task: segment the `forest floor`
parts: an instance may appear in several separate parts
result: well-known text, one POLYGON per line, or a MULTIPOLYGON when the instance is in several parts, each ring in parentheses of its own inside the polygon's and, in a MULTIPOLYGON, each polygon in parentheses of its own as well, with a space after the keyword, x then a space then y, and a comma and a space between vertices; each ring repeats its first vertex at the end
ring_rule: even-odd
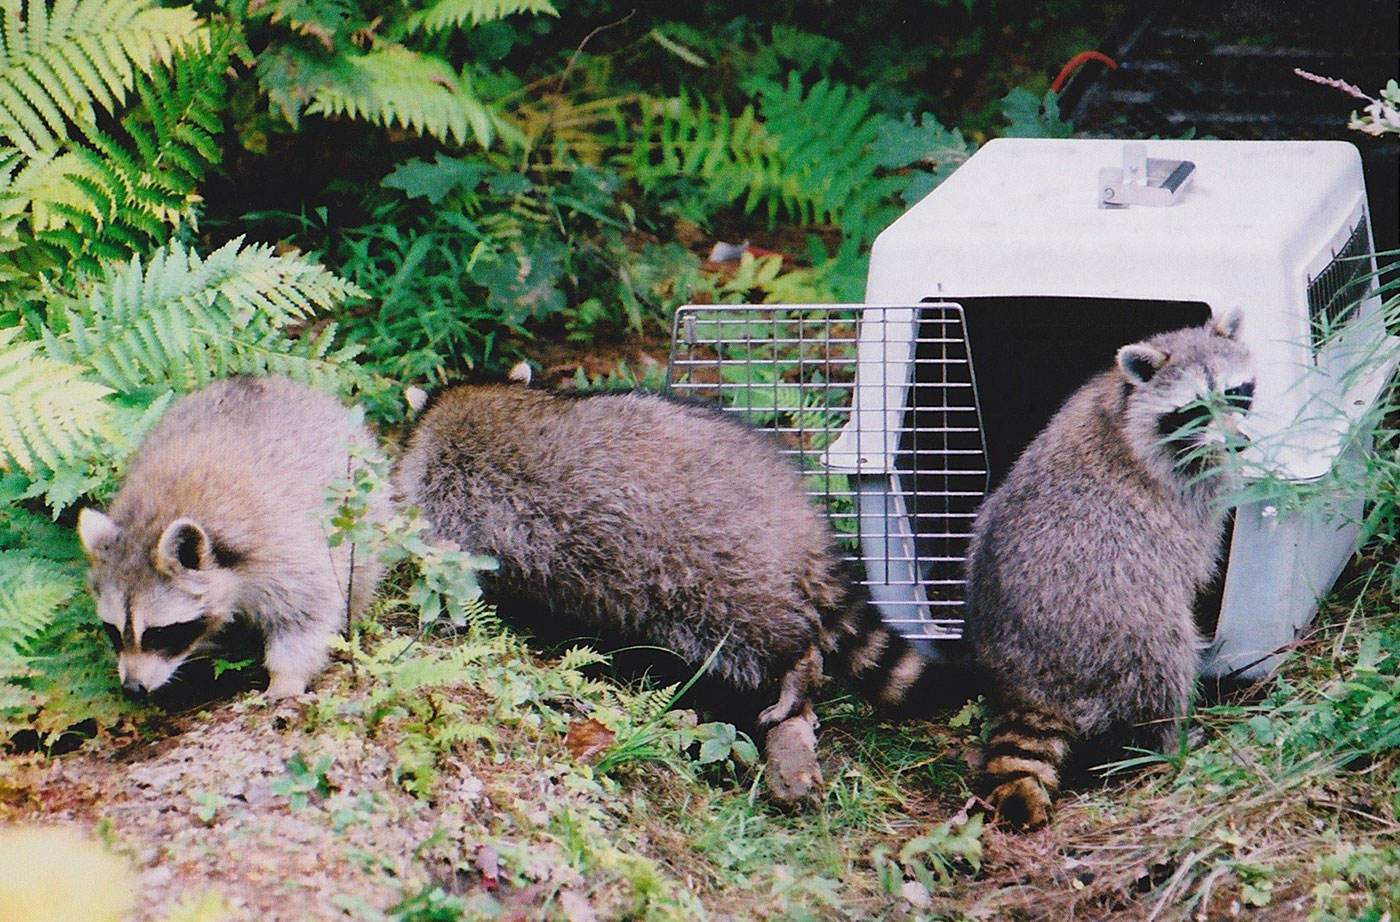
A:
MULTIPOLYGON (((698 724, 688 711, 660 713, 658 693, 613 685, 577 653, 541 657, 508 633, 412 641, 391 631, 368 639, 352 666, 345 651, 305 698, 271 705, 255 693, 178 714, 153 713, 59 758, 18 754, 0 762, 0 821, 64 827, 99 838, 128 864, 136 904, 126 918, 148 922, 231 920, 558 920, 1171 919, 1390 919, 1400 903, 1400 762, 1393 743, 1366 756, 1296 768, 1280 760, 1290 730, 1282 721, 1303 702, 1346 701, 1395 650, 1365 638, 1394 640, 1393 619, 1338 604, 1323 614, 1320 630, 1250 704, 1221 704, 1196 715, 1193 751, 1159 761, 1143 774, 1068 793, 1049 828, 1022 836, 982 825, 972 793, 981 721, 975 705, 939 719, 892 725, 842 696, 825 702, 820 747, 827 785, 823 803, 804 811, 783 811, 764 801, 763 785, 717 725, 698 724)), ((81 888, 85 869, 67 863, 63 879, 81 888)), ((1366 694, 1397 693, 1393 676, 1366 694)))

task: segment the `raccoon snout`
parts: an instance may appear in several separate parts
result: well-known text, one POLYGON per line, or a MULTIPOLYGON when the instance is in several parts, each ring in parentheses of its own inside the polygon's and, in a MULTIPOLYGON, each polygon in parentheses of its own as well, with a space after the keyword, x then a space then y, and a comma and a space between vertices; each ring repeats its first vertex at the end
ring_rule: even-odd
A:
POLYGON ((133 701, 142 701, 146 699, 150 691, 145 684, 139 681, 132 679, 123 683, 122 688, 123 696, 127 699, 133 701))

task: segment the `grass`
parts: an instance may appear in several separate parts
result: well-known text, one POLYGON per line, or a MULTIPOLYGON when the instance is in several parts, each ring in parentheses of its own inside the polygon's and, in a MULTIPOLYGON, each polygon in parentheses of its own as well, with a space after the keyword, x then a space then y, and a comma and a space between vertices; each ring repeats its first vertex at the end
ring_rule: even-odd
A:
MULTIPOLYGON (((837 693, 822 706, 821 751, 828 784, 820 808, 789 814, 767 804, 757 772, 738 759, 700 760, 701 740, 715 736, 687 712, 658 712, 673 690, 621 687, 586 675, 590 654, 543 658, 487 621, 454 637, 410 638, 388 629, 364 636, 355 667, 333 666, 312 701, 271 711, 256 698, 170 719, 151 717, 53 764, 34 755, 0 762, 0 818, 31 823, 66 816, 132 857, 142 880, 175 868, 175 884, 139 918, 165 921, 259 917, 238 883, 259 866, 259 853, 238 837, 279 817, 297 849, 316 849, 323 837, 342 865, 323 886, 347 918, 367 920, 546 919, 550 920, 1225 919, 1383 920, 1400 906, 1400 631, 1389 596, 1375 591, 1327 608, 1315 633, 1253 697, 1203 707, 1192 722, 1201 737, 1189 751, 1130 777, 1066 795, 1049 830, 1020 837, 984 827, 968 812, 980 726, 975 707, 956 717, 889 725, 837 693), (181 745, 207 759, 208 782, 156 802, 131 779, 163 778, 181 745), (586 720, 605 728, 605 747, 574 757, 569 734, 586 720), (262 771, 270 793, 260 800, 234 781, 262 771)), ((288 878, 268 885, 288 920, 316 902, 288 878)), ((262 841, 264 863, 285 845, 262 841)))
MULTIPOLYGON (((1393 561, 1370 561, 1362 578, 1323 608, 1315 629, 1275 676, 1232 698, 1198 707, 1184 748, 1061 798, 1051 827, 1022 837, 983 825, 974 793, 982 728, 980 704, 924 720, 889 723, 835 686, 819 706, 825 797, 816 808, 789 813, 768 804, 754 747, 731 727, 669 709, 684 689, 612 682, 606 659, 583 647, 542 655, 477 603, 469 565, 420 548, 418 581, 402 573, 387 582, 376 616, 339 645, 337 661, 307 700, 273 707, 255 696, 172 717, 148 710, 102 729, 78 751, 55 759, 37 754, 0 756, 0 821, 21 826, 60 824, 100 838, 132 867, 132 889, 159 895, 136 903, 141 922, 346 918, 370 922, 509 919, 596 922, 604 920, 907 920, 1228 919, 1388 920, 1400 906, 1400 619, 1394 618, 1393 561), (421 622, 445 607, 457 614, 449 630, 424 631, 421 622)), ((55 869, 85 864, 83 845, 56 839, 55 869)), ((360 485, 351 483, 342 504, 352 534, 360 485)), ((414 524, 396 521, 396 541, 413 543, 414 524)), ((0 908, 11 896, 0 873, 0 908)))

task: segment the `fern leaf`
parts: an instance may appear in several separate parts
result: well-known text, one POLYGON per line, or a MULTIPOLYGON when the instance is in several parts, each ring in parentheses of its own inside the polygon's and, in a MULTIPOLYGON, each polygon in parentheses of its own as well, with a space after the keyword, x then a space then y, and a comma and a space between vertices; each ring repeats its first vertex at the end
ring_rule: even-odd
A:
POLYGON ((30 652, 29 648, 44 629, 50 625, 61 606, 76 594, 80 585, 71 568, 22 551, 0 551, 0 663, 5 659, 17 662, 30 652))
POLYGON ((420 28, 430 33, 461 29, 464 24, 476 25, 482 22, 502 19, 508 16, 523 13, 557 16, 558 12, 549 0, 439 0, 430 7, 410 18, 409 25, 412 29, 420 28))
POLYGON ((386 127, 396 124, 437 138, 463 144, 472 139, 485 148, 498 130, 498 119, 474 91, 466 74, 459 74, 441 58, 412 51, 400 45, 390 45, 359 56, 347 58, 338 70, 338 78, 315 90, 307 112, 358 118, 386 127))
POLYGON ((327 336, 311 337, 304 343, 290 344, 284 329, 361 292, 319 266, 297 255, 277 255, 268 245, 245 246, 240 237, 203 259, 174 241, 144 262, 137 256, 125 264, 107 268, 105 276, 81 297, 59 298, 51 308, 55 329, 44 331, 44 344, 50 356, 92 368, 100 381, 118 391, 133 391, 154 386, 189 390, 215 375, 276 371, 305 381, 323 379, 353 351, 332 354, 327 336))
POLYGON ((103 398, 112 392, 110 388, 86 379, 82 367, 43 355, 38 342, 18 340, 19 328, 0 329, 0 470, 9 467, 31 472, 37 467, 58 468, 64 459, 82 455, 99 439, 109 435, 109 408, 103 398))
POLYGON ((6 0, 0 22, 0 140, 33 158, 59 147, 69 136, 69 122, 84 126, 96 121, 96 107, 113 113, 126 99, 138 74, 150 74, 157 66, 166 65, 183 49, 208 47, 208 34, 191 8, 162 9, 141 0, 60 0, 52 5, 46 0, 29 0, 22 13, 18 0, 6 0))
POLYGON ((85 162, 81 154, 73 151, 62 152, 52 149, 39 152, 17 171, 6 194, 14 209, 26 219, 32 234, 55 230, 74 222, 75 213, 88 214, 99 221, 111 213, 110 196, 105 201, 102 192, 106 185, 101 176, 102 165, 85 162))
POLYGON ((906 184, 881 174, 887 152, 879 143, 889 120, 874 110, 872 92, 825 79, 805 89, 799 72, 792 72, 784 83, 761 82, 756 85, 756 102, 732 117, 722 110, 713 111, 703 99, 692 102, 686 97, 643 101, 639 128, 633 137, 617 139, 629 149, 629 167, 645 190, 667 186, 678 174, 702 180, 711 203, 740 205, 746 212, 765 211, 771 222, 781 216, 797 222, 837 224, 856 243, 868 241, 897 211, 892 199, 906 184))

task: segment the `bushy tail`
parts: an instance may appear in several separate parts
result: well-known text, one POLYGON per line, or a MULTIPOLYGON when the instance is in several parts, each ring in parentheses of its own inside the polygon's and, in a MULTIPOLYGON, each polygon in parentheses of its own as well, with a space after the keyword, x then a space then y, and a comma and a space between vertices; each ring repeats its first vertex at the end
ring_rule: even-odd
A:
POLYGON ((1050 803, 1059 787, 1061 771, 1075 735, 1074 728, 1064 721, 1050 714, 1027 708, 1010 708, 995 717, 991 736, 986 750, 984 767, 989 801, 1002 821, 1019 828, 1037 828, 1048 823, 1050 803))
POLYGON ((832 647, 826 658, 830 673, 847 676, 855 681, 865 697, 883 710, 910 715, 929 714, 939 709, 957 705, 976 695, 969 668, 963 664, 932 660, 917 650, 903 637, 885 625, 877 608, 871 603, 851 607, 827 626, 828 640, 832 647))

